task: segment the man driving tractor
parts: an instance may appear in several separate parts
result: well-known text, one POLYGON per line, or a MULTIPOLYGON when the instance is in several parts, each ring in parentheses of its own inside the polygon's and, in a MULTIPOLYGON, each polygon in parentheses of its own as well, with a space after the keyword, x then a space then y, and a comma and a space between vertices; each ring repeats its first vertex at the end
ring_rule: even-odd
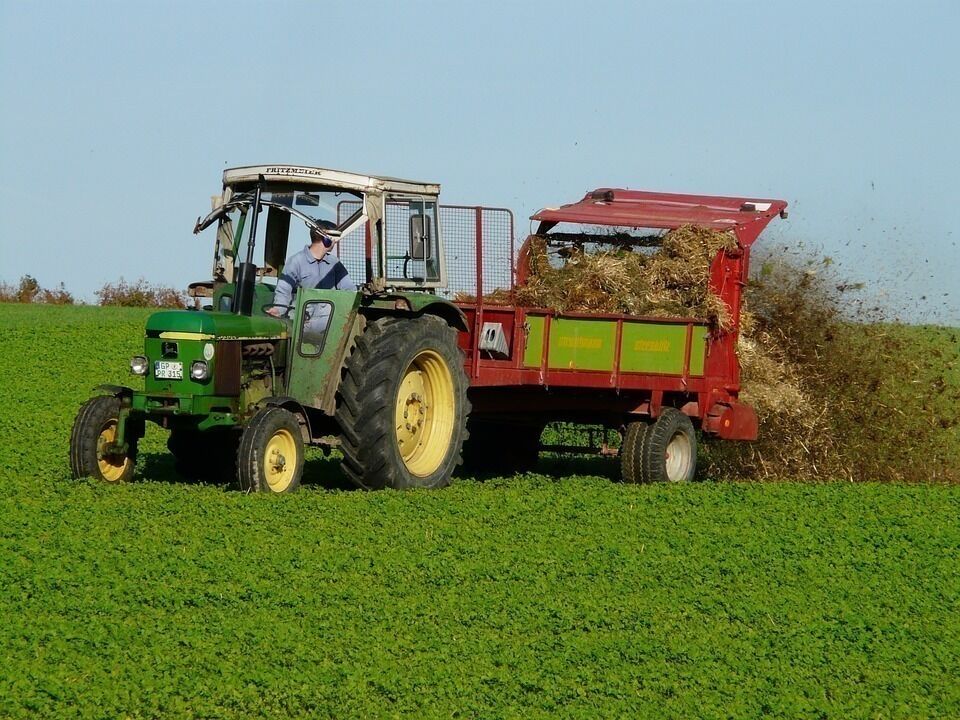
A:
POLYGON ((292 306, 294 295, 298 287, 314 289, 356 290, 356 286, 333 250, 334 239, 322 230, 335 228, 332 222, 320 220, 317 228, 311 228, 310 233, 311 244, 287 259, 276 286, 274 305, 266 311, 277 317, 285 315, 288 308, 292 306))

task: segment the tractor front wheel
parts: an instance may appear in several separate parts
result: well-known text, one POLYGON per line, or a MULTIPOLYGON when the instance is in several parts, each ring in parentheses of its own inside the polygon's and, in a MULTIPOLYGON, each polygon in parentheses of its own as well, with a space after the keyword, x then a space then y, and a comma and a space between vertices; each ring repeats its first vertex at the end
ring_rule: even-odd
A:
POLYGON ((304 450, 300 427, 297 417, 289 411, 276 407, 268 407, 257 412, 242 433, 237 454, 237 477, 241 490, 248 492, 267 492, 279 494, 291 493, 299 488, 304 462, 304 450))
POLYGON ((126 432, 126 452, 117 452, 111 447, 116 440, 119 420, 120 402, 116 397, 100 396, 91 399, 82 405, 75 419, 70 438, 70 464, 73 478, 91 477, 111 483, 121 483, 131 479, 136 461, 138 437, 136 433, 126 432))

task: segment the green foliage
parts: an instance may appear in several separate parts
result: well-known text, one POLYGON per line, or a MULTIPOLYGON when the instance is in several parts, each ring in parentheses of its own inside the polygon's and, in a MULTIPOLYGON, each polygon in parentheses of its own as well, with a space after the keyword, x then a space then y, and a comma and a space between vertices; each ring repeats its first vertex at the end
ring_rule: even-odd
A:
POLYGON ((171 308, 186 308, 184 293, 174 288, 148 283, 143 277, 130 284, 122 278, 116 283, 108 283, 95 292, 99 304, 105 306, 171 308))
POLYGON ((67 478, 67 440, 73 415, 96 383, 130 383, 126 362, 141 346, 145 309, 0 306, 0 477, 5 491, 0 499, 0 717, 587 717, 885 718, 960 717, 960 571, 960 485, 695 483, 687 486, 623 486, 610 482, 612 461, 543 460, 540 474, 478 482, 464 477, 442 492, 365 493, 343 491, 335 461, 309 454, 303 491, 290 497, 248 496, 222 488, 175 483, 163 432, 151 425, 141 450, 138 482, 118 487, 67 478))
POLYGON ((0 283, 0 303, 28 303, 39 302, 47 304, 64 305, 71 305, 75 302, 72 294, 68 292, 62 282, 54 289, 41 288, 38 281, 30 275, 23 275, 16 286, 5 283, 0 283))

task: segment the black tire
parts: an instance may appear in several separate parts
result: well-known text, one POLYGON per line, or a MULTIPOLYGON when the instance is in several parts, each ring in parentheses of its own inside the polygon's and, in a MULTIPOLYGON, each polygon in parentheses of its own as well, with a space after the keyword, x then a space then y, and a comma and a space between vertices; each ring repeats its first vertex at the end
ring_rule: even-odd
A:
POLYGON ((240 433, 230 428, 216 428, 201 432, 193 428, 173 428, 167 441, 167 446, 174 458, 175 470, 185 480, 194 481, 203 480, 215 482, 231 482, 236 478, 237 466, 237 456, 240 433))
POLYGON ((539 459, 540 442, 544 427, 540 424, 522 424, 470 419, 467 424, 468 437, 463 446, 463 464, 466 471, 480 473, 505 473, 526 472, 534 469, 539 459))
POLYGON ((620 449, 621 478, 623 483, 634 484, 645 482, 642 462, 645 438, 650 427, 649 423, 642 421, 635 421, 627 424, 623 434, 623 438, 620 449))
POLYGON ((133 423, 128 422, 126 437, 129 451, 124 455, 108 455, 103 452, 104 444, 111 441, 116 432, 120 408, 120 399, 108 396, 99 396, 91 399, 82 405, 74 421, 70 441, 70 457, 71 473, 74 478, 90 477, 111 483, 127 482, 132 478, 136 461, 139 436, 133 423))
POLYGON ((461 461, 461 448, 466 435, 466 420, 471 409, 466 394, 468 381, 464 369, 464 355, 457 345, 457 332, 438 317, 428 315, 413 319, 388 317, 369 322, 346 364, 337 397, 336 418, 341 430, 342 470, 355 484, 366 489, 439 488, 447 485, 454 470, 461 461), (413 391, 408 383, 412 372, 425 377, 420 381, 423 394, 413 391), (431 409, 431 399, 446 398, 431 409))
POLYGON ((300 485, 304 461, 304 449, 300 425, 296 416, 287 410, 276 407, 268 407, 257 412, 243 431, 237 452, 237 478, 240 489, 246 492, 269 492, 277 494, 294 493, 300 485))
POLYGON ((649 426, 644 439, 642 457, 642 471, 641 475, 643 482, 688 482, 693 480, 696 471, 697 453, 697 440, 694 428, 689 418, 676 408, 664 408, 655 422, 649 426))

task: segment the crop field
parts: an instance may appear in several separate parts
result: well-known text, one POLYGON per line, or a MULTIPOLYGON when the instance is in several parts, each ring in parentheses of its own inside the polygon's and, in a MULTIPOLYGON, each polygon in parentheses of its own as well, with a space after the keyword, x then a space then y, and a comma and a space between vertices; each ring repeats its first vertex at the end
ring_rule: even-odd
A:
MULTIPOLYGON (((611 461, 543 458, 536 474, 481 480, 462 476, 444 491, 367 493, 348 490, 334 459, 310 452, 301 493, 283 497, 244 495, 227 488, 178 482, 160 430, 151 425, 141 447, 137 482, 115 487, 68 478, 67 446, 72 416, 97 383, 130 383, 126 360, 141 349, 146 310, 0 305, 0 624, 0 718, 405 717, 905 718, 960 717, 960 485, 940 484, 699 482, 683 486, 625 486, 613 482, 611 461)), ((930 342, 946 344, 948 335, 928 330, 930 342)))

